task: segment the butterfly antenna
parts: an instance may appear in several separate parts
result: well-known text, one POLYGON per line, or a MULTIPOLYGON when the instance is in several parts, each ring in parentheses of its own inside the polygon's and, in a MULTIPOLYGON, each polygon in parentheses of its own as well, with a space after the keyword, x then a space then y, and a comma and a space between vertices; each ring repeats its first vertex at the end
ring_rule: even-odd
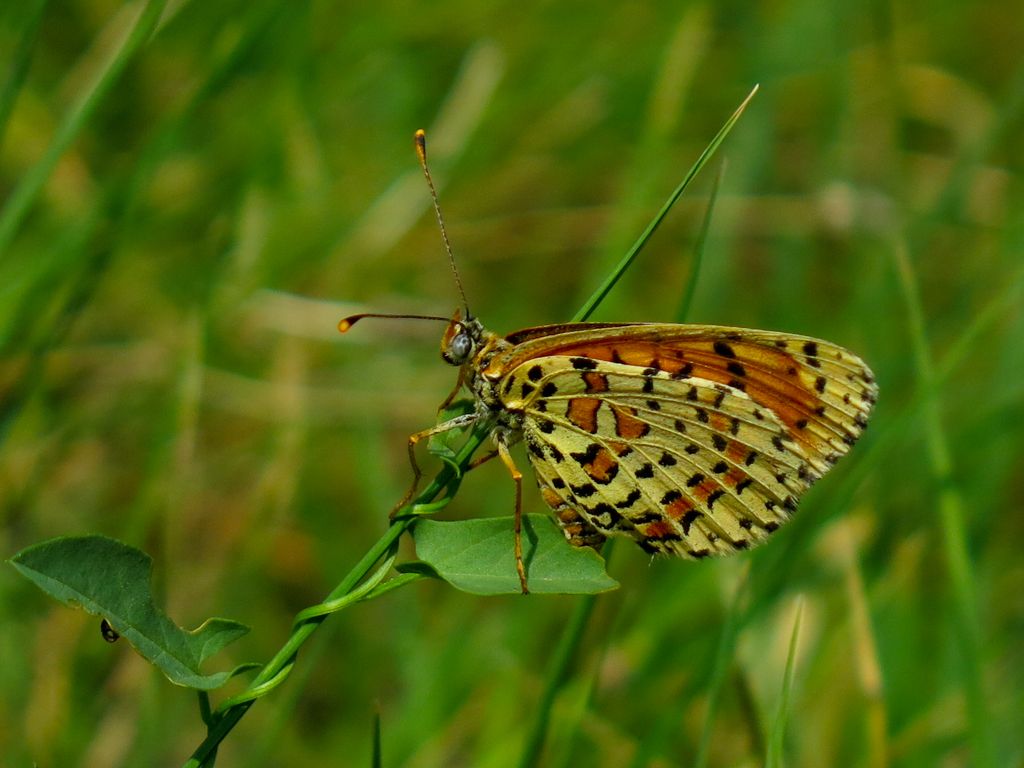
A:
POLYGON ((466 319, 471 316, 466 296, 447 233, 440 207, 437 193, 427 163, 426 143, 425 132, 422 128, 415 132, 415 145, 417 155, 428 185, 444 245, 459 293, 466 311, 466 319))
POLYGON ((414 314, 367 313, 359 313, 342 319, 338 324, 338 330, 342 333, 348 332, 356 323, 365 318, 404 319, 417 319, 438 321, 446 323, 452 322, 449 318, 438 316, 414 314))

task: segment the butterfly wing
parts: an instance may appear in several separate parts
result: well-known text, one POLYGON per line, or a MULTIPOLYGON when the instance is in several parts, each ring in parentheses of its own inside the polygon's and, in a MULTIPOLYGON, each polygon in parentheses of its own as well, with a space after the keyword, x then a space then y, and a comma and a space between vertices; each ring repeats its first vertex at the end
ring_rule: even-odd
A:
POLYGON ((499 376, 504 407, 523 413, 524 436, 543 494, 574 543, 593 543, 608 534, 626 534, 649 550, 698 557, 746 548, 777 528, 795 510, 798 497, 853 444, 862 431, 877 393, 871 373, 859 358, 836 345, 809 338, 723 327, 656 325, 598 326, 559 326, 546 336, 540 328, 508 337, 516 346, 492 360, 484 375, 499 376))

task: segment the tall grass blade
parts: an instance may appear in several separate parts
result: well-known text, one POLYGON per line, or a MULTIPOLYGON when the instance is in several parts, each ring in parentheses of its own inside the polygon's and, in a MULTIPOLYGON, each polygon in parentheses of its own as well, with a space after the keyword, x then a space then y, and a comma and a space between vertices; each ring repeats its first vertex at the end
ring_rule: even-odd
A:
POLYGON ((783 687, 778 710, 769 735, 768 748, 765 764, 767 768, 783 768, 783 755, 786 727, 789 715, 793 679, 795 672, 796 649, 797 649, 802 619, 803 605, 802 599, 798 604, 791 634, 783 683, 783 687))
POLYGON ((383 763, 382 752, 381 723, 380 711, 375 711, 372 726, 372 745, 371 768, 382 768, 383 763))
POLYGON ((148 0, 130 32, 87 91, 72 105, 41 159, 32 166, 14 189, 0 213, 0 258, 10 244, 21 222, 35 201, 60 158, 79 134, 99 105, 140 48, 149 39, 161 16, 166 0, 148 0))
POLYGON ((995 767, 996 763, 990 707, 983 680, 982 644, 979 609, 975 592, 973 568, 967 547, 963 498, 953 470, 952 455, 947 435, 941 421, 939 395, 935 382, 935 372, 927 338, 924 310, 913 268, 905 243, 899 239, 892 247, 908 316, 914 363, 919 381, 925 393, 922 409, 927 454, 938 490, 939 517, 943 536, 943 550, 953 595, 954 626, 960 638, 959 644, 964 665, 964 683, 969 725, 969 737, 975 765, 995 767))
POLYGON ((723 161, 714 179, 707 206, 693 251, 693 258, 690 273, 690 277, 686 282, 685 291, 676 312, 676 322, 683 323, 687 320, 695 293, 696 287, 713 213, 726 167, 727 162, 723 161))
POLYGON ((744 568, 727 609, 717 646, 710 680, 707 687, 707 703, 697 753, 693 764, 695 768, 704 768, 707 764, 714 724, 725 683, 736 652, 736 645, 743 618, 746 612, 746 602, 749 596, 747 588, 750 570, 748 562, 744 568))
MULTIPOLYGON (((582 643, 585 631, 596 604, 597 595, 586 595, 577 601, 568 623, 559 640, 546 675, 544 689, 535 709, 533 717, 518 764, 519 768, 532 768, 540 764, 540 759, 550 724, 555 700, 567 678, 572 664, 582 643)), ((606 562, 609 554, 607 544, 604 551, 606 562)))
POLYGON ((27 74, 36 42, 38 31, 48 0, 35 0, 34 5, 30 6, 15 51, 6 65, 8 74, 0 87, 0 146, 2 146, 5 132, 13 107, 27 74))
POLYGON ((661 209, 609 276, 590 297, 574 318, 575 323, 587 320, 600 303, 615 285, 632 263, 678 199, 726 138, 758 90, 756 85, 750 93, 733 113, 702 153, 682 181, 669 197, 661 209))

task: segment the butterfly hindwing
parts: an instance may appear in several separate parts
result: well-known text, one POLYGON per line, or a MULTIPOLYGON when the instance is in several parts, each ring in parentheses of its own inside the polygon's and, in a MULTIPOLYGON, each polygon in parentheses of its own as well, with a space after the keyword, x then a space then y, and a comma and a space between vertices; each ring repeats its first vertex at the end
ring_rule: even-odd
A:
POLYGON ((543 495, 574 543, 594 543, 609 534, 628 535, 648 550, 695 557, 732 552, 762 540, 790 516, 800 495, 844 453, 860 434, 876 393, 868 369, 852 353, 825 342, 764 332, 701 326, 632 325, 619 327, 561 326, 556 334, 523 340, 498 363, 515 366, 504 371, 503 406, 523 414, 523 432, 543 495))

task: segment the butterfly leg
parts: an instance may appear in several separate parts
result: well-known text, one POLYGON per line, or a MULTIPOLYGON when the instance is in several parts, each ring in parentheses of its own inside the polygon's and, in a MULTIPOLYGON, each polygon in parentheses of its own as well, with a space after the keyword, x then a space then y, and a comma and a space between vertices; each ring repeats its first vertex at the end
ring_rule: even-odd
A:
POLYGON ((498 456, 498 451, 495 450, 475 459, 467 465, 466 471, 472 470, 482 465, 498 456))
POLYGON ((422 473, 415 455, 415 446, 423 439, 474 423, 477 418, 477 414, 471 413, 462 415, 409 436, 407 446, 409 459, 413 472, 413 479, 407 492, 391 511, 389 518, 393 519, 399 510, 406 506, 412 499, 417 489, 422 473))
POLYGON ((456 384, 449 394, 437 409, 439 413, 449 407, 463 386, 464 378, 464 368, 460 366, 458 373, 456 384))
POLYGON ((521 534, 522 520, 521 500, 522 494, 522 475, 516 466, 510 454, 504 437, 499 433, 497 437, 498 454, 512 476, 515 486, 514 531, 514 550, 516 567, 520 582, 522 594, 528 594, 527 577, 523 558, 521 534))

